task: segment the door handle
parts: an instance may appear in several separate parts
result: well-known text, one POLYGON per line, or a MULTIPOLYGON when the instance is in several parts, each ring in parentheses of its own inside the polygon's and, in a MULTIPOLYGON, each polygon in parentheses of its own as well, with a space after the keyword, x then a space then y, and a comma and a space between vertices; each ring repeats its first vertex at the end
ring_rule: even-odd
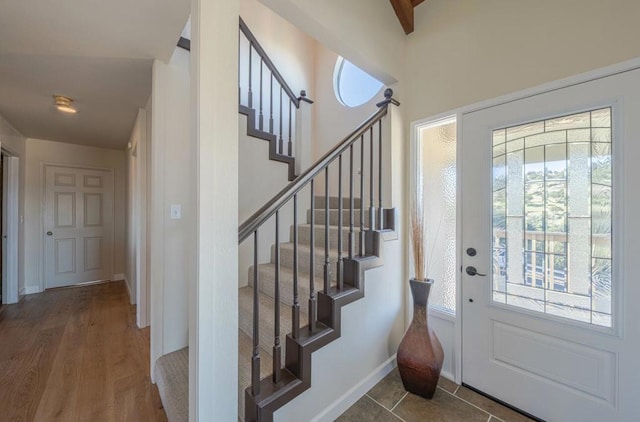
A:
POLYGON ((479 273, 475 267, 473 266, 467 266, 465 270, 468 275, 473 276, 486 276, 486 274, 479 273))
POLYGON ((46 234, 48 235, 46 236, 52 236, 53 235, 52 231, 48 231, 46 234))

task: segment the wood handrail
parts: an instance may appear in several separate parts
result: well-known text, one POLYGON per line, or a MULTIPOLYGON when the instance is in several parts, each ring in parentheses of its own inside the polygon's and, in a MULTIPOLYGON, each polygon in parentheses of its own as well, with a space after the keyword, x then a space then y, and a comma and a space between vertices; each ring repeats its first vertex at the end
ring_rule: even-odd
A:
POLYGON ((239 226, 239 244, 247 238, 253 233, 272 216, 318 175, 323 171, 363 135, 368 130, 388 113, 388 108, 389 104, 398 105, 399 103, 392 98, 393 91, 388 88, 385 92, 386 99, 378 104, 379 109, 374 113, 321 158, 307 170, 299 176, 244 222, 239 226))
POLYGON ((295 95, 265 51, 255 37, 241 17, 240 16, 239 23, 240 29, 245 36, 256 51, 261 57, 264 63, 273 75, 296 108, 299 108, 300 102, 299 98, 295 95))

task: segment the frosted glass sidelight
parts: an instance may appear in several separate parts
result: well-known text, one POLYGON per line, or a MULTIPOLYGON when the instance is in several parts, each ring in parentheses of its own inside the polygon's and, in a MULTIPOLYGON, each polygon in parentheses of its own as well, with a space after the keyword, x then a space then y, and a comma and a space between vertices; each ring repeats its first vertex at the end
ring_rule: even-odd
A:
POLYGON ((613 177, 611 108, 604 108, 496 130, 493 134, 493 192, 492 219, 493 231, 492 300, 496 302, 600 326, 610 327, 612 322, 612 261, 613 257, 612 244, 613 177))
MULTIPOLYGON (((420 164, 422 168, 424 192, 426 233, 427 276, 435 280, 430 293, 429 305, 454 313, 456 309, 456 202, 456 120, 450 120, 446 122, 423 128, 420 132, 419 144, 420 152, 420 164)), ((502 171, 504 174, 504 155, 502 161, 502 171)), ((504 185, 505 174, 501 176, 504 185)), ((496 162, 500 164, 500 159, 496 157, 496 162)))

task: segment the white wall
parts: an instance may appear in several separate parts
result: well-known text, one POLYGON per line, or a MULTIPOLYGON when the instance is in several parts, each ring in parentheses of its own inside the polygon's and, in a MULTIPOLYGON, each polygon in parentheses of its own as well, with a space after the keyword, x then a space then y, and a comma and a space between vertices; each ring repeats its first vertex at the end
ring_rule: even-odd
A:
POLYGON ((385 83, 390 84, 402 79, 405 59, 405 37, 391 5, 388 0, 322 0, 259 0, 264 4, 312 36, 316 40, 364 69, 385 83))
POLYGON ((191 284, 190 302, 189 377, 190 386, 189 421, 237 420, 237 368, 238 291, 237 287, 238 235, 238 47, 237 43, 239 6, 239 0, 216 1, 192 0, 191 104, 193 108, 193 128, 192 137, 197 147, 198 210, 197 215, 197 251, 198 263, 197 280, 191 284))
POLYGON ((256 0, 240 0, 240 15, 293 91, 297 96, 302 89, 307 91, 308 98, 314 99, 316 94, 314 84, 315 74, 315 49, 316 41, 309 36, 256 0))
POLYGON ((127 151, 128 181, 127 234, 127 261, 125 277, 130 293, 131 304, 137 303, 136 313, 137 317, 137 323, 140 328, 148 326, 149 316, 149 306, 148 295, 149 291, 148 274, 149 257, 147 251, 148 244, 147 240, 148 212, 147 200, 148 194, 147 176, 149 171, 148 161, 149 147, 151 142, 148 118, 150 116, 149 107, 139 110, 130 139, 127 151))
POLYGON ((190 91, 190 59, 189 52, 180 48, 176 48, 170 62, 166 64, 155 60, 153 68, 151 166, 151 190, 152 194, 150 211, 151 225, 150 241, 151 331, 151 362, 152 368, 158 357, 187 346, 189 331, 188 295, 190 283, 194 282, 196 263, 196 174, 195 147, 191 136, 190 91), (182 215, 180 219, 170 219, 171 204, 181 206, 182 215))
POLYGON ((114 173, 114 266, 113 273, 115 278, 123 277, 125 270, 126 232, 127 176, 125 151, 119 150, 114 150, 29 138, 26 143, 25 208, 25 256, 29 257, 25 267, 25 287, 28 292, 39 292, 44 286, 41 270, 42 260, 42 214, 43 186, 42 167, 43 163, 65 165, 95 167, 113 169, 114 173))
POLYGON ((25 202, 26 146, 26 138, 21 134, 6 120, 0 115, 0 145, 6 149, 19 159, 19 212, 20 220, 18 248, 18 291, 20 295, 25 294, 25 227, 23 219, 25 212, 25 202))
POLYGON ((640 2, 633 0, 567 0, 563 1, 547 0, 524 2, 505 0, 430 0, 415 8, 415 32, 408 37, 406 66, 408 91, 405 106, 409 122, 467 105, 640 56, 640 26, 636 23, 640 12, 640 2))

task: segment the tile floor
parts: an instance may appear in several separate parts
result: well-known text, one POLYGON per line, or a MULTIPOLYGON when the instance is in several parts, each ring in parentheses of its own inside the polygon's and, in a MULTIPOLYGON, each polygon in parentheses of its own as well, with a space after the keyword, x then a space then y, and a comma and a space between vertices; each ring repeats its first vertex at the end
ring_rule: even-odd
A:
POLYGON ((336 420, 340 422, 361 422, 366 421, 387 422, 412 421, 449 422, 524 422, 533 420, 518 413, 449 380, 441 377, 437 391, 432 400, 428 400, 405 391, 397 369, 396 368, 342 415, 336 420))

